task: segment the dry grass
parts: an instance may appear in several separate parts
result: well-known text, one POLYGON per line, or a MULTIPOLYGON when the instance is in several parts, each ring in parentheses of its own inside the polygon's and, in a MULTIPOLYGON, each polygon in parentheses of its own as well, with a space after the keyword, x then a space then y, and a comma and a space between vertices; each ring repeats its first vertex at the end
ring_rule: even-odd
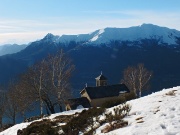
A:
POLYGON ((116 122, 112 124, 106 125, 104 129, 101 130, 101 133, 107 133, 113 130, 117 129, 122 128, 128 125, 128 122, 127 121, 124 121, 120 122, 116 122))
POLYGON ((161 110, 158 109, 154 111, 154 115, 155 114, 161 110))
POLYGON ((143 119, 143 117, 139 117, 135 119, 137 122, 138 123, 142 123, 145 122, 141 119, 143 119))
POLYGON ((143 123, 144 121, 142 119, 141 121, 137 121, 137 123, 143 123))
POLYGON ((175 96, 175 91, 178 91, 176 90, 171 90, 173 91, 170 91, 164 95, 168 96, 175 96))
POLYGON ((73 115, 61 115, 59 116, 58 116, 54 118, 55 120, 55 122, 60 123, 68 123, 73 117, 73 115))
POLYGON ((144 117, 139 117, 135 119, 137 121, 143 118, 144 117))

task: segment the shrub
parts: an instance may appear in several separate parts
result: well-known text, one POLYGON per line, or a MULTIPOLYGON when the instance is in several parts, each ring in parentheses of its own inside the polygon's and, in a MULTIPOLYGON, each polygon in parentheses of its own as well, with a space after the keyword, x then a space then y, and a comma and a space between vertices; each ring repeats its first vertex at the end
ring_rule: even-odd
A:
MULTIPOLYGON (((71 115, 58 115, 60 116, 56 116, 54 119, 54 122, 59 123, 67 123, 75 116, 71 115)), ((76 115, 76 114, 75 113, 75 115, 76 115)))
POLYGON ((28 127, 22 130, 18 130, 18 133, 16 134, 21 135, 28 135, 32 134, 45 135, 58 135, 58 128, 56 128, 52 127, 57 125, 55 123, 50 121, 51 120, 43 120, 41 121, 31 123, 28 127))
POLYGON ((126 101, 125 97, 119 97, 121 98, 116 98, 105 102, 105 103, 102 104, 102 108, 108 108, 116 106, 125 102, 126 101))
POLYGON ((64 132, 65 135, 78 135, 80 131, 81 132, 87 132, 86 129, 86 128, 90 126, 92 131, 94 126, 94 121, 93 119, 98 117, 98 116, 103 114, 104 110, 103 108, 91 108, 88 110, 84 110, 77 116, 76 116, 69 121, 66 125, 62 126, 62 128, 64 132))
POLYGON ((175 91, 173 90, 174 91, 170 91, 164 95, 171 96, 175 96, 175 91))
POLYGON ((131 93, 125 95, 125 96, 126 101, 133 100, 131 99, 136 99, 136 93, 135 95, 134 91, 129 92, 131 93))
POLYGON ((131 106, 128 104, 124 104, 119 106, 115 108, 114 108, 113 112, 109 112, 105 114, 106 118, 106 122, 110 123, 109 124, 109 125, 105 127, 106 128, 102 130, 103 133, 111 131, 115 129, 123 127, 129 124, 128 123, 128 122, 123 120, 124 117, 128 115, 131 109, 131 106))
POLYGON ((132 90, 130 93, 126 94, 123 96, 121 96, 117 98, 115 98, 111 100, 107 101, 104 103, 102 105, 103 108, 108 108, 113 107, 126 102, 127 101, 134 99, 136 99, 136 95, 132 90))

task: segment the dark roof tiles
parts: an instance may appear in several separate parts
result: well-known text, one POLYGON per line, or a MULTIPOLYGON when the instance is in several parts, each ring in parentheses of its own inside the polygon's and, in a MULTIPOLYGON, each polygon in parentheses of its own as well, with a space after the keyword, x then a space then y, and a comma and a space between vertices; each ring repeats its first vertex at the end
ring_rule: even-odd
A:
POLYGON ((124 84, 117 84, 115 85, 102 86, 94 87, 87 87, 84 89, 88 94, 91 99, 101 98, 110 97, 118 96, 123 93, 128 93, 130 92, 126 85, 124 84))

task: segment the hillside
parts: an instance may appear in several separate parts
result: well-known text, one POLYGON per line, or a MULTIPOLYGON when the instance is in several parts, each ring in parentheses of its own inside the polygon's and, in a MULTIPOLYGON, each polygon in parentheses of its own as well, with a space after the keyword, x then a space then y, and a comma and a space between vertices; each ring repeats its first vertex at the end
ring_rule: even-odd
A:
MULTIPOLYGON (((106 133, 108 135, 120 135, 118 134, 125 135, 147 135, 145 134, 154 135, 180 135, 180 87, 172 87, 174 88, 167 89, 163 89, 163 90, 144 97, 143 97, 139 99, 133 100, 127 102, 132 108, 128 116, 124 119, 128 121, 128 126, 106 133)), ((0 135, 15 135, 17 134, 17 130, 20 129, 27 127, 30 123, 26 122, 28 123, 24 123, 18 124, 0 133, 0 135)), ((69 111, 52 115, 47 118, 53 121, 56 116, 65 115, 69 115, 69 116, 77 112, 80 112, 84 109, 80 109, 73 111, 69 111)), ((99 127, 96 131, 96 135, 102 135, 101 130, 108 124, 106 123, 99 127)), ((105 111, 112 111, 113 109, 114 108, 110 108, 105 111)), ((65 123, 59 123, 59 125, 63 125, 65 123)))
POLYGON ((124 135, 148 135, 146 134, 153 135, 180 135, 180 87, 172 87, 174 88, 167 89, 163 89, 162 91, 154 93, 150 95, 134 100, 128 102, 132 107, 132 111, 131 109, 129 116, 125 119, 130 123, 127 127, 116 130, 111 132, 110 134, 119 135, 119 134, 124 135))

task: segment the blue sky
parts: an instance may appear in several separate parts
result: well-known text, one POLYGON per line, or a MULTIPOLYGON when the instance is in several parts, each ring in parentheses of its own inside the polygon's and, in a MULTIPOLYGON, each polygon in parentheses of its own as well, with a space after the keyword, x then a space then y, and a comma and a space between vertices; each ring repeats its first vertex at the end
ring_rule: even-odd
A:
POLYGON ((88 33, 92 32, 97 29, 108 27, 118 27, 122 28, 127 27, 140 25, 143 23, 150 23, 175 29, 180 30, 180 0, 129 0, 128 2, 124 0, 0 0, 0 45, 10 43, 16 43, 21 44, 30 42, 39 39, 43 38, 47 33, 51 33, 56 35, 69 34, 77 34, 88 33))

